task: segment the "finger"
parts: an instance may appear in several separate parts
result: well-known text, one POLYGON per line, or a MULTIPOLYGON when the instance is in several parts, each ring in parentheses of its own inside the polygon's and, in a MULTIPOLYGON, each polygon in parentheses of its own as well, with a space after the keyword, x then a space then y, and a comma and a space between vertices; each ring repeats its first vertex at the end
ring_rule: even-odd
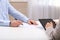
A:
POLYGON ((31 22, 29 20, 28 23, 29 24, 31 25, 31 22))
POLYGON ((35 21, 30 22, 34 25, 37 25, 37 22, 35 21))
POLYGON ((34 21, 30 21, 30 24, 35 25, 36 25, 38 24, 34 21))
POLYGON ((23 22, 18 20, 17 21, 18 23, 22 25, 23 25, 23 22))

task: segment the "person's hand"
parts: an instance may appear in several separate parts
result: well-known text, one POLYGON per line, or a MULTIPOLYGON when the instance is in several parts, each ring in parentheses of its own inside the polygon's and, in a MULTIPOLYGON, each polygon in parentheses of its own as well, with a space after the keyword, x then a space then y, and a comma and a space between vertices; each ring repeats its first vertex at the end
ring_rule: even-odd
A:
POLYGON ((49 28, 53 27, 53 23, 51 22, 47 22, 47 25, 46 23, 45 28, 49 28))
POLYGON ((18 27, 18 26, 23 24, 22 21, 17 20, 13 20, 12 22, 11 20, 10 26, 13 27, 18 27))
POLYGON ((29 19, 31 20, 28 20, 28 24, 33 25, 37 25, 37 22, 33 20, 29 19))

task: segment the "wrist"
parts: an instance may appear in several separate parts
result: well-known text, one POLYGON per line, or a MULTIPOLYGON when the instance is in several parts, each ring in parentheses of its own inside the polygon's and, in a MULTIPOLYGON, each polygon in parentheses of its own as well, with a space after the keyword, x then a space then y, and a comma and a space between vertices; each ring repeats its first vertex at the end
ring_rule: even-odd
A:
POLYGON ((11 21, 9 24, 10 28, 11 26, 11 21))

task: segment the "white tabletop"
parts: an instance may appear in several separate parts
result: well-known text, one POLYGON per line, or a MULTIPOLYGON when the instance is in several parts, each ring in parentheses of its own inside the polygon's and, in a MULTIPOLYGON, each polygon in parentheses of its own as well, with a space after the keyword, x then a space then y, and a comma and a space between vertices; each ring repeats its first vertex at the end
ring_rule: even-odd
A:
POLYGON ((37 28, 36 27, 40 26, 38 25, 34 26, 36 25, 30 25, 25 23, 19 27, 0 27, 0 40, 48 40, 48 37, 43 29, 37 28))

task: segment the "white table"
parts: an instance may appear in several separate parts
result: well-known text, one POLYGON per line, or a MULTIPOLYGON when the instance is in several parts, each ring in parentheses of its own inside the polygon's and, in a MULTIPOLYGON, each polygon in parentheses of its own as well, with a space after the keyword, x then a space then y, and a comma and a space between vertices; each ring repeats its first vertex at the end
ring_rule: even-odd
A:
MULTIPOLYGON (((30 25, 25 23, 19 27, 0 27, 0 40, 48 40, 48 37, 43 29, 38 28, 39 25, 34 26, 36 25, 30 25), (37 28, 36 29, 36 27, 37 27, 37 28)), ((41 26, 41 25, 40 24, 40 26, 41 26)))

